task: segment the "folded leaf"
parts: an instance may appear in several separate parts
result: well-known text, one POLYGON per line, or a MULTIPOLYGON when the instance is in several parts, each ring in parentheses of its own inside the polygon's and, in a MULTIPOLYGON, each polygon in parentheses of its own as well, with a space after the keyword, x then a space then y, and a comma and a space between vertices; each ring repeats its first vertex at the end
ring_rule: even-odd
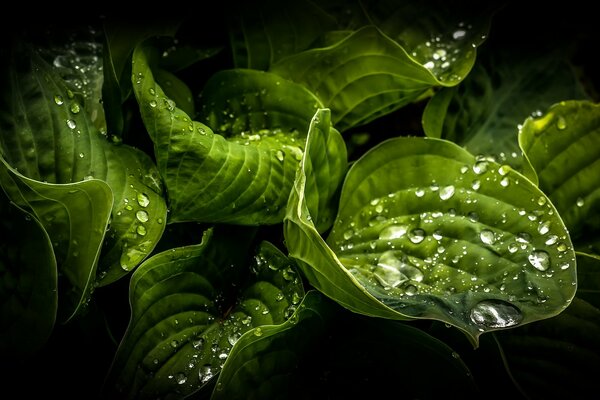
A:
POLYGON ((458 86, 451 88, 445 88, 436 93, 426 106, 423 116, 423 127, 427 136, 447 139, 463 146, 472 153, 495 157, 498 162, 508 163, 515 168, 522 168, 522 156, 518 144, 518 126, 527 117, 540 111, 561 100, 585 98, 585 95, 572 69, 559 52, 521 55, 511 48, 486 52, 482 51, 475 66, 466 79, 458 86))
POLYGON ((337 217, 326 244, 311 224, 300 173, 288 209, 285 234, 291 255, 303 261, 301 265, 312 284, 343 305, 360 313, 398 319, 423 318, 440 320, 462 329, 476 345, 480 333, 523 324, 556 315, 566 307, 574 295, 576 282, 575 257, 567 230, 547 197, 528 180, 508 167, 477 158, 450 142, 419 138, 399 138, 386 141, 370 151, 352 166, 344 183, 337 217))
MULTIPOLYGON (((149 63, 150 51, 147 47, 138 47, 134 55, 134 88, 144 122, 154 143, 157 162, 168 189, 172 221, 228 222, 247 225, 270 224, 281 222, 296 169, 303 152, 305 139, 311 119, 319 107, 319 101, 307 90, 274 74, 249 70, 231 70, 219 72, 208 81, 202 93, 202 106, 199 119, 208 125, 193 121, 166 96, 164 91, 156 82, 149 63)), ((332 128, 326 127, 332 132, 331 137, 337 136, 330 149, 344 158, 346 154, 333 148, 341 144, 340 134, 332 128)))
POLYGON ((3 363, 9 364, 17 360, 25 360, 43 346, 51 333, 55 322, 57 310, 57 269, 51 242, 43 228, 31 214, 17 209, 14 205, 10 205, 4 193, 0 192, 0 228, 4 234, 0 249, 0 353, 3 363))
POLYGON ((574 241, 578 250, 588 253, 600 254, 600 249, 596 238, 600 230, 600 148, 600 106, 587 101, 567 101, 554 105, 538 118, 527 118, 519 135, 519 143, 531 167, 537 175, 540 189, 546 193, 558 210, 574 241))
POLYGON ((178 398, 197 391, 217 376, 229 354, 243 334, 258 336, 263 334, 262 326, 282 324, 292 315, 304 294, 301 281, 289 259, 267 242, 260 246, 251 269, 247 269, 248 239, 236 233, 213 234, 207 230, 201 244, 168 250, 153 257, 143 263, 133 276, 130 287, 131 321, 115 358, 108 381, 107 389, 120 397, 133 398, 178 398))

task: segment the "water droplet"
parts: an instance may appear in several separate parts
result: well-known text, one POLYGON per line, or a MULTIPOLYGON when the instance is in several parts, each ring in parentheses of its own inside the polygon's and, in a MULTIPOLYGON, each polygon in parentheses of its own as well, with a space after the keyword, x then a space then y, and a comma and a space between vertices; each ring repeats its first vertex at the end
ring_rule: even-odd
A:
POLYGON ((150 95, 154 96, 156 93, 154 88, 149 88, 149 91, 150 95))
POLYGON ((422 229, 416 228, 418 229, 414 229, 408 233, 409 240, 413 243, 417 244, 422 242, 424 240, 425 236, 425 231, 422 229))
POLYGON ((558 240, 558 236, 556 235, 550 235, 546 241, 545 242, 546 245, 554 245, 558 240))
POLYGON ((69 128, 73 130, 74 129, 78 126, 77 125, 75 121, 71 119, 68 119, 66 122, 66 124, 69 128))
POLYGON ((478 161, 474 164, 473 168, 473 172, 479 175, 480 175, 486 172, 488 167, 488 162, 486 161, 478 161))
POLYGON ((80 112, 80 107, 78 103, 72 103, 70 107, 70 111, 74 114, 76 114, 80 112))
POLYGON ((479 219, 479 217, 477 213, 475 212, 469 212, 467 215, 468 219, 472 222, 474 223, 478 221, 479 219))
POLYGON ((154 100, 150 100, 149 103, 150 107, 155 108, 157 106, 157 102, 154 100))
POLYGON ((199 379, 201 383, 205 383, 209 381, 213 377, 212 366, 208 364, 201 367, 198 372, 199 379))
POLYGON ((85 156, 86 155, 82 152, 78 154, 79 158, 84 158, 85 156))
POLYGON ((582 197, 578 197, 576 201, 577 208, 578 207, 583 207, 585 203, 585 201, 582 197))
POLYGON ((523 317, 519 309, 510 303, 499 300, 483 300, 473 307, 470 313, 471 320, 476 324, 485 328, 503 328, 516 325, 521 322, 523 317))
POLYGON ((150 201, 148 196, 145 194, 141 192, 140 191, 137 195, 137 200, 138 204, 142 207, 146 207, 148 206, 150 201))
POLYGON ((563 130, 566 129, 567 125, 567 123, 564 117, 560 116, 559 116, 557 120, 557 121, 556 125, 559 130, 563 130))
POLYGON ((545 205, 547 201, 545 197, 544 196, 540 196, 538 199, 537 203, 540 207, 541 206, 545 205))
POLYGON ((160 361, 156 358, 154 359, 153 360, 153 364, 157 365, 159 362, 160 361))
POLYGON ((460 169, 461 174, 465 174, 469 169, 468 166, 462 166, 460 169))
POLYGON ((375 211, 378 213, 384 212, 383 211, 383 205, 379 204, 375 207, 375 211))
POLYGON ((412 285, 408 285, 405 289, 405 291, 404 293, 409 296, 413 296, 417 294, 418 290, 416 286, 412 285))
POLYGON ((520 243, 529 243, 531 239, 531 235, 525 232, 519 232, 516 237, 516 241, 520 243))
POLYGON ((228 356, 228 354, 224 352, 220 354, 219 354, 218 358, 221 360, 225 360, 228 356))
POLYGON ((508 245, 508 249, 510 253, 516 253, 518 250, 519 246, 515 243, 511 243, 508 245))
POLYGON ((348 229, 343 233, 343 237, 346 241, 347 240, 351 239, 354 234, 354 231, 352 229, 348 229))
POLYGON ((176 340, 172 340, 170 343, 171 347, 176 348, 177 348, 178 344, 178 341, 176 340))
POLYGON ((439 192, 439 196, 441 200, 447 200, 451 198, 454 195, 455 191, 455 187, 451 185, 443 187, 442 187, 439 192))
POLYGON ((500 185, 503 187, 508 187, 510 185, 510 181, 508 177, 504 177, 500 182, 500 185))
POLYGON ((441 231, 437 230, 433 232, 432 236, 434 239, 439 241, 440 240, 443 238, 441 231))
POLYGON ((404 225, 389 225, 382 230, 379 235, 379 239, 385 240, 396 239, 401 237, 405 235, 407 231, 408 227, 404 225))
POLYGON ((186 375, 182 373, 178 373, 175 377, 177 384, 183 385, 187 380, 187 376, 186 375))
POLYGON ((236 332, 229 335, 228 336, 228 341, 231 346, 235 345, 235 344, 239 339, 241 336, 242 335, 238 332, 236 332))
POLYGON ((494 244, 496 240, 494 232, 490 230, 486 229, 485 229, 480 232, 480 238, 483 243, 488 245, 492 245, 494 244))
POLYGON ((533 267, 534 266, 537 270, 542 271, 547 271, 550 266, 550 257, 548 253, 542 250, 533 251, 527 258, 533 267))
POLYGON ((55 103, 60 106, 60 105, 64 104, 64 100, 62 96, 60 95, 55 95, 54 98, 55 103))
POLYGON ((147 232, 146 228, 142 225, 138 225, 136 229, 137 234, 139 234, 141 236, 145 236, 147 232))
POLYGON ((263 334, 262 329, 259 327, 257 327, 254 331, 254 335, 258 337, 262 336, 263 334))
POLYGON ((510 170, 510 167, 507 165, 501 165, 503 166, 499 167, 498 172, 501 176, 503 176, 507 175, 510 170))
POLYGON ((418 197, 423 197, 425 193, 426 192, 422 189, 416 189, 415 191, 415 195, 418 197))
POLYGON ((276 153, 276 157, 279 161, 283 162, 284 160, 285 153, 284 155, 283 151, 279 150, 276 153))
POLYGON ((466 35, 466 31, 461 29, 454 31, 452 35, 452 36, 454 40, 459 40, 463 39, 466 35))
POLYGON ((566 244, 562 242, 557 245, 557 250, 560 252, 565 252, 568 248, 566 244))
POLYGON ((538 227, 538 232, 542 235, 544 235, 548 233, 550 229, 551 222, 549 221, 541 221, 538 227))
POLYGON ((480 189, 481 184, 480 180, 476 180, 478 179, 474 180, 473 181, 471 186, 474 191, 476 191, 480 189))
POLYGON ((148 214, 147 212, 143 210, 140 210, 136 212, 136 218, 141 222, 147 222, 149 218, 148 214))
POLYGON ((197 339, 192 341, 192 346, 195 348, 193 349, 199 350, 201 349, 204 343, 204 339, 203 338, 199 338, 197 339))

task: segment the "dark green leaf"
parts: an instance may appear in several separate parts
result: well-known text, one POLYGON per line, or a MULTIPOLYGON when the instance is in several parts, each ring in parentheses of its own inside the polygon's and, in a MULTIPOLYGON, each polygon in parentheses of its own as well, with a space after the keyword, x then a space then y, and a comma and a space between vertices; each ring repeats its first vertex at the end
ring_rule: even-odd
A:
POLYGON ((128 398, 178 398, 198 390, 218 374, 230 352, 242 335, 263 336, 262 326, 283 324, 292 314, 304 295, 301 281, 289 259, 269 243, 263 243, 258 250, 252 268, 248 268, 247 239, 231 233, 217 234, 207 231, 201 244, 168 250, 153 257, 143 263, 133 275, 130 288, 131 321, 117 353, 108 382, 108 389, 128 398))
POLYGON ((593 245, 600 231, 600 144, 600 106, 587 101, 568 101, 553 105, 542 117, 526 119, 519 136, 519 143, 528 162, 537 175, 540 189, 546 193, 556 207, 570 232, 578 250, 588 253, 600 254, 600 246, 593 245))
POLYGON ((521 168, 522 164, 521 152, 518 146, 518 126, 526 118, 561 100, 583 98, 585 95, 576 78, 572 69, 558 53, 529 54, 525 57, 518 54, 512 49, 482 51, 477 63, 467 78, 458 87, 441 89, 429 102, 423 114, 423 127, 427 136, 447 139, 461 145, 474 154, 492 156, 501 162, 505 162, 516 168, 521 168))
POLYGON ((592 256, 581 253, 577 253, 577 272, 578 280, 577 297, 586 301, 600 310, 600 259, 596 256, 592 256))
POLYGON ((55 322, 57 310, 57 266, 49 237, 34 216, 10 204, 4 193, 0 191, 0 228, 3 238, 0 248, 0 353, 2 359, 1 364, 25 359, 40 349, 49 337, 55 322))

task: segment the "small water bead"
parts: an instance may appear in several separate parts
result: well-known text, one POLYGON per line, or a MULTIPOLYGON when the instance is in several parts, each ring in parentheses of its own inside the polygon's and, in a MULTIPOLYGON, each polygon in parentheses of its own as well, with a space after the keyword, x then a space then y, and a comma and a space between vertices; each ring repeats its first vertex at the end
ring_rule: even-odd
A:
POLYGON ((405 235, 408 229, 407 225, 390 225, 385 228, 381 231, 379 235, 379 239, 383 240, 387 240, 396 239, 401 237, 405 235))
POLYGON ((84 158, 85 156, 86 155, 82 152, 78 154, 79 158, 84 158))
POLYGON ((60 106, 63 104, 64 104, 64 100, 62 96, 60 95, 55 95, 54 98, 55 103, 60 106))
POLYGON ((557 245, 557 249, 559 252, 563 252, 567 251, 568 248, 566 244, 562 242, 557 245))
POLYGON ((154 100, 150 100, 148 104, 149 104, 150 107, 155 108, 157 106, 157 102, 154 100))
POLYGON ((558 236, 556 235, 550 235, 546 241, 545 242, 546 245, 552 245, 556 244, 558 240, 558 236))
POLYGON ((442 187, 439 192, 439 196, 441 200, 447 200, 451 198, 454 195, 455 191, 455 187, 451 185, 443 187, 442 187))
POLYGON ((461 174, 465 174, 469 169, 469 167, 467 166, 462 166, 460 169, 461 174))
POLYGON ((473 223, 478 222, 479 218, 479 215, 475 212, 469 212, 467 215, 468 219, 473 223))
POLYGON ((408 237, 411 242, 415 244, 418 244, 422 242, 425 238, 425 231, 422 229, 419 228, 411 230, 408 234, 408 237))
POLYGON ((417 294, 418 290, 416 286, 412 285, 408 285, 405 289, 404 293, 409 296, 413 296, 417 294))
POLYGON ((208 364, 201 367, 198 372, 199 379, 201 383, 205 383, 212 379, 213 376, 212 367, 210 364, 208 364))
POLYGON ((262 329, 260 327, 256 327, 258 328, 255 328, 254 333, 255 336, 259 337, 263 335, 262 329))
POLYGON ((78 114, 80 111, 80 105, 77 103, 72 103, 70 107, 70 109, 71 113, 76 114, 78 114))
POLYGON ((378 213, 382 213, 384 209, 383 205, 379 204, 375 207, 375 211, 378 213))
POLYGON ((426 192, 422 189, 416 189, 415 191, 415 195, 418 197, 423 197, 425 193, 426 192))
POLYGON ((178 373, 175 377, 177 384, 181 385, 185 383, 187 381, 187 377, 186 375, 182 373, 178 373))
POLYGON ((147 222, 149 219, 149 217, 147 212, 143 210, 140 210, 136 212, 136 218, 141 222, 147 222))
POLYGON ((279 150, 276 153, 276 158, 281 162, 285 161, 284 160, 284 155, 283 151, 279 150))
POLYGON ((170 343, 171 347, 176 348, 177 348, 178 344, 178 341, 176 340, 172 340, 170 343))
POLYGON ((142 225, 138 225, 136 229, 137 234, 139 234, 141 236, 145 236, 147 232, 146 228, 142 225))
POLYGON ((509 252, 514 254, 515 253, 518 251, 519 247, 516 243, 510 243, 508 246, 508 250, 509 252))
POLYGON ((454 40, 459 40, 463 39, 466 35, 467 32, 465 30, 461 29, 460 29, 453 32, 452 36, 454 40))
POLYGON ((489 245, 493 245, 494 244, 496 240, 494 232, 490 230, 486 229, 485 229, 480 232, 480 240, 485 244, 489 245))
POLYGON ((500 185, 503 187, 508 187, 510 185, 510 181, 508 177, 504 177, 500 182, 500 185))
POLYGON ((566 129, 567 125, 567 123, 564 117, 560 116, 557 119, 556 126, 559 130, 563 130, 566 129))
POLYGON ((549 221, 541 221, 538 227, 538 232, 542 235, 544 235, 548 233, 550 229, 551 222, 549 221))
POLYGON ((471 186, 474 191, 478 191, 480 189, 481 185, 481 184, 480 180, 476 180, 478 179, 474 180, 473 181, 471 186))
POLYGON ((148 206, 150 202, 149 198, 145 193, 139 192, 137 195, 137 200, 138 204, 142 207, 146 207, 148 206))
POLYGON ((69 128, 73 130, 76 129, 77 125, 75 121, 71 119, 67 119, 69 120, 66 120, 66 124, 68 127, 69 128))
POLYGON ((486 172, 489 164, 488 163, 487 161, 478 161, 474 164, 473 168, 473 172, 478 175, 480 175, 486 172))
POLYGON ((542 250, 538 250, 532 252, 528 257, 530 264, 535 268, 540 271, 545 271, 549 269, 550 265, 550 257, 548 253, 542 250))
POLYGON ((516 237, 516 241, 520 243, 529 243, 531 239, 531 235, 525 232, 519 232, 516 237))
POLYGON ((507 165, 503 165, 499 167, 498 172, 501 176, 503 176, 507 175, 510 170, 510 167, 507 165))
POLYGON ((541 206, 545 205, 547 201, 545 197, 544 196, 540 196, 537 201, 537 203, 540 207, 541 206))
POLYGON ((576 201, 577 208, 578 207, 583 207, 585 203, 585 201, 582 197, 578 197, 576 201))
POLYGON ((354 234, 354 231, 351 229, 347 229, 343 234, 343 238, 346 240, 348 240, 352 238, 354 234))
POLYGON ((516 325, 522 321, 523 317, 519 309, 510 303, 499 300, 483 300, 473 307, 470 313, 470 317, 473 323, 484 328, 504 328, 516 325))
POLYGON ((437 230, 433 232, 432 236, 434 239, 439 241, 440 240, 444 237, 443 236, 440 230, 437 230))

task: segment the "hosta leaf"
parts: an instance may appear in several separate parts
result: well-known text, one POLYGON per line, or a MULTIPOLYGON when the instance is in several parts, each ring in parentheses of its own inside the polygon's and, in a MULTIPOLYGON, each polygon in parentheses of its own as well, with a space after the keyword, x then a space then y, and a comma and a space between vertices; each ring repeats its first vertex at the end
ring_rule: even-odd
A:
POLYGON ((482 51, 475 66, 467 78, 457 87, 441 89, 429 102, 423 114, 423 127, 427 136, 447 139, 461 145, 474 154, 492 156, 517 168, 521 168, 522 158, 518 143, 518 125, 530 115, 539 113, 554 103, 564 99, 576 99, 586 97, 572 69, 558 52, 553 53, 518 55, 512 48, 495 51, 482 51))
POLYGON ((600 246, 594 243, 600 230, 599 212, 600 208, 600 145, 600 106, 587 101, 567 101, 551 106, 543 116, 527 119, 519 135, 519 143, 528 161, 538 177, 540 189, 546 193, 558 210, 575 243, 584 245, 576 249, 589 253, 600 254, 600 246))
POLYGON ((38 221, 30 214, 17 209, 14 205, 10 205, 4 193, 0 191, 0 228, 4 234, 0 249, 0 353, 4 364, 16 360, 23 360, 41 348, 49 337, 55 322, 57 310, 57 269, 50 239, 38 221))
POLYGON ((414 398, 431 398, 451 393, 458 396, 471 396, 475 394, 475 386, 468 370, 455 352, 441 342, 428 335, 421 330, 398 322, 378 319, 369 319, 332 307, 334 303, 322 300, 316 291, 310 291, 294 316, 284 324, 265 328, 262 336, 244 335, 231 352, 221 374, 212 399, 253 399, 276 398, 296 399, 319 398, 353 398, 364 395, 372 395, 373 387, 377 387, 378 396, 398 396, 398 386, 388 384, 399 378, 412 383, 401 387, 403 396, 414 398), (436 385, 430 385, 430 376, 436 376, 436 385), (403 359, 402 363, 394 362, 399 358, 403 359))
POLYGON ((271 0, 250 3, 242 3, 230 18, 230 35, 235 67, 267 70, 271 64, 286 56, 305 50, 320 36, 326 31, 335 27, 336 23, 335 19, 321 10, 317 5, 309 1, 301 1, 284 3, 271 0))
POLYGON ((441 84, 429 70, 411 58, 404 49, 374 26, 368 26, 355 31, 340 42, 328 47, 311 49, 285 58, 274 64, 270 70, 275 73, 306 86, 320 99, 325 106, 331 108, 333 124, 343 131, 351 127, 366 123, 418 99, 434 86, 441 84))
POLYGON ((575 298, 570 306, 562 313, 556 317, 498 334, 507 360, 507 366, 525 393, 532 397, 587 397, 590 392, 597 389, 597 379, 600 372, 600 310, 583 300, 575 298))
MULTIPOLYGON (((193 121, 167 97, 162 89, 155 81, 149 64, 150 50, 141 46, 134 53, 134 87, 144 122, 154 143, 158 167, 166 182, 171 208, 171 221, 225 222, 251 225, 279 223, 283 218, 284 209, 298 163, 301 158, 311 119, 319 107, 319 101, 304 88, 270 73, 247 70, 230 70, 217 73, 207 83, 202 94, 202 107, 199 118, 208 125, 193 121)), ((341 143, 340 135, 334 128, 326 127, 330 132, 335 144, 341 143)), ((341 156, 341 151, 335 150, 341 156)))
POLYGON ((581 253, 577 253, 577 272, 578 280, 577 297, 586 301, 600 310, 600 259, 596 256, 592 256, 581 253))
POLYGON ((130 288, 130 301, 132 308, 132 318, 115 358, 108 381, 108 389, 125 398, 178 398, 197 391, 217 375, 230 352, 243 334, 262 336, 262 326, 282 324, 292 315, 304 294, 300 278, 295 271, 292 262, 271 244, 263 242, 259 248, 252 268, 248 268, 247 246, 248 240, 231 233, 218 234, 207 231, 201 244, 173 249, 159 254, 144 262, 132 277, 130 288))
MULTIPOLYGON (((106 283, 115 280, 137 265, 152 249, 162 234, 164 226, 153 221, 166 218, 166 204, 162 196, 162 185, 158 172, 149 157, 140 151, 127 146, 119 146, 109 143, 90 121, 90 116, 85 112, 83 99, 72 92, 50 66, 34 53, 28 52, 25 57, 17 55, 10 71, 8 85, 2 105, 3 112, 0 118, 0 146, 7 163, 22 175, 35 181, 37 186, 47 188, 47 183, 65 185, 95 178, 98 182, 103 181, 110 187, 107 205, 96 204, 97 207, 112 207, 112 224, 108 235, 109 243, 102 249, 106 255, 101 262, 101 275, 107 278, 106 283), (141 218, 151 221, 138 230, 139 220, 134 225, 130 214, 123 209, 137 213, 142 207, 147 215, 141 218), (139 204, 138 197, 146 206, 139 204)), ((52 223, 58 224, 68 231, 70 226, 64 218, 76 219, 86 213, 61 215, 62 221, 41 221, 57 246, 57 251, 68 252, 68 235, 62 235, 60 229, 48 227, 52 223)), ((20 193, 6 190, 12 200, 20 205, 20 193)), ((81 264, 85 271, 96 267, 81 264)), ((2 182, 3 186, 13 185, 9 182, 2 182)), ((34 197, 28 197, 27 201, 33 201, 34 197)), ((85 262, 80 258, 77 264, 85 262)), ((60 263, 63 257, 57 257, 60 263)))
POLYGON ((544 194, 525 178, 508 167, 477 158, 454 144, 442 140, 418 138, 399 138, 386 141, 370 151, 352 166, 344 183, 337 218, 326 245, 312 228, 301 185, 297 185, 289 205, 286 238, 291 255, 302 260, 301 266, 312 283, 337 301, 358 312, 395 318, 429 318, 443 321, 462 329, 475 343, 482 332, 514 326, 553 316, 563 310, 574 295, 576 278, 575 257, 567 231, 553 206, 544 194))

